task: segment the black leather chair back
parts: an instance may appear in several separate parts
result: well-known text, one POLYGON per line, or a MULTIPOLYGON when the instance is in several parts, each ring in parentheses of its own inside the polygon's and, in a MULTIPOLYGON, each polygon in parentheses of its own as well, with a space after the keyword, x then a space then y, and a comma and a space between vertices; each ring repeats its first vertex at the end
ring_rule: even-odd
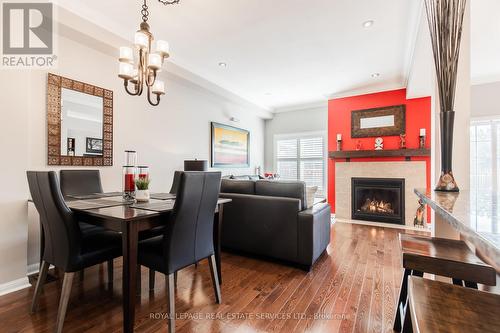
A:
POLYGON ((173 182, 169 193, 174 194, 176 194, 178 191, 179 186, 180 182, 180 179, 183 172, 181 171, 175 171, 174 174, 173 182))
POLYGON ((214 215, 218 199, 220 187, 221 172, 182 172, 173 213, 167 226, 164 237, 164 255, 167 260, 167 266, 168 274, 172 273, 182 268, 195 263, 214 254, 213 235, 214 215))
POLYGON ((60 189, 56 173, 52 171, 48 172, 27 171, 27 177, 32 198, 39 215, 43 227, 45 238, 45 246, 42 259, 53 265, 66 271, 70 268, 74 259, 78 257, 81 247, 81 235, 79 227, 74 215, 65 203, 60 189))
POLYGON ((84 195, 103 192, 99 170, 60 170, 60 181, 61 189, 63 196, 74 195, 84 195))

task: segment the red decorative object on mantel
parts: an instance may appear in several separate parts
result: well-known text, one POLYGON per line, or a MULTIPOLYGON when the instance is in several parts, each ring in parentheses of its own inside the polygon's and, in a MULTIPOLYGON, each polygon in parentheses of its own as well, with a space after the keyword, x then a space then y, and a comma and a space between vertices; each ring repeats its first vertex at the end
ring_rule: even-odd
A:
MULTIPOLYGON (((406 134, 400 134, 400 149, 406 149, 406 134)), ((425 147, 421 147, 419 148, 423 148, 425 147)))

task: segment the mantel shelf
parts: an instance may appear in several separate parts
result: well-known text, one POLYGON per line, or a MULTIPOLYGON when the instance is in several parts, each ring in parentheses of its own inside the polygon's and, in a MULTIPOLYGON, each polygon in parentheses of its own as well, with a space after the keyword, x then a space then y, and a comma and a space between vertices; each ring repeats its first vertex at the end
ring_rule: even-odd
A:
POLYGON ((407 149, 385 150, 365 150, 343 151, 329 151, 329 158, 334 159, 342 159, 361 158, 372 157, 376 158, 381 157, 404 157, 408 159, 412 157, 423 156, 430 156, 431 154, 430 149, 424 148, 426 149, 407 149))

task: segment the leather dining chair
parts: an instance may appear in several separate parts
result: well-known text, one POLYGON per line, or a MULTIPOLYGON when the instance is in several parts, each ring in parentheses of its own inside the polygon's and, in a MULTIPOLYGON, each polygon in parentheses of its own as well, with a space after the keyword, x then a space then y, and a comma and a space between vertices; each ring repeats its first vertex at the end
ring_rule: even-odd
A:
MULTIPOLYGON (((59 171, 60 186, 63 197, 67 198, 72 195, 87 195, 103 193, 103 191, 100 174, 99 170, 65 169, 59 171)), ((102 232, 107 230, 101 227, 79 221, 80 229, 85 232, 102 232)), ((113 264, 111 261, 108 265, 108 274, 113 275, 113 264)), ((80 272, 80 279, 84 280, 84 271, 83 268, 80 272)), ((41 246, 43 247, 44 235, 41 231, 41 246)), ((41 252, 42 254, 43 248, 41 248, 41 252)))
POLYGON ((181 176, 183 172, 184 171, 175 171, 174 174, 174 176, 171 188, 169 193, 172 194, 176 194, 178 190, 181 176))
POLYGON ((98 193, 103 193, 103 190, 101 182, 100 171, 98 170, 60 170, 60 184, 62 193, 64 197, 71 195, 86 195, 98 193))
POLYGON ((163 235, 139 242, 138 263, 166 275, 167 281, 169 312, 168 326, 171 333, 175 331, 175 280, 174 276, 176 272, 203 259, 208 259, 211 273, 216 302, 221 304, 221 295, 214 253, 213 232, 214 215, 216 207, 220 188, 221 172, 181 172, 179 186, 173 211, 167 218, 165 230, 163 235))
POLYGON ((73 212, 67 206, 62 195, 56 173, 52 171, 46 172, 28 171, 27 176, 31 195, 36 208, 39 213, 41 223, 45 232, 46 236, 41 266, 33 297, 31 308, 32 314, 36 311, 38 302, 47 274, 50 264, 64 272, 63 282, 56 324, 56 332, 62 332, 67 307, 71 291, 74 273, 83 269, 106 261, 110 261, 121 256, 121 235, 111 231, 92 232, 81 230, 73 212))

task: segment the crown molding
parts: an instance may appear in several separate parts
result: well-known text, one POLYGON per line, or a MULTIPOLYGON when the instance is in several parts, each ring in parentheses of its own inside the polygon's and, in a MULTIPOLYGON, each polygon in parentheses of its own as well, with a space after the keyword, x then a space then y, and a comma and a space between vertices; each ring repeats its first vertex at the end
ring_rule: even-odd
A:
POLYGON ((326 109, 328 105, 328 101, 325 97, 324 99, 306 103, 296 104, 284 107, 275 108, 272 113, 280 113, 298 111, 316 109, 324 108, 326 109))
POLYGON ((406 86, 399 84, 388 84, 377 88, 376 86, 371 88, 355 89, 351 90, 333 94, 328 96, 328 99, 335 99, 351 97, 355 96, 372 94, 377 93, 386 92, 395 90, 406 89, 406 86))
POLYGON ((471 78, 471 85, 483 85, 488 84, 499 83, 500 81, 500 73, 498 73, 498 74, 479 76, 478 76, 471 78))
POLYGON ((420 1, 418 11, 419 15, 415 17, 415 21, 410 23, 411 26, 413 26, 413 31, 411 34, 411 38, 409 38, 409 43, 407 49, 405 60, 404 69, 404 86, 407 87, 409 82, 412 71, 414 66, 416 49, 417 44, 420 30, 421 30, 421 25, 428 19, 423 15, 425 15, 423 2, 420 1))

